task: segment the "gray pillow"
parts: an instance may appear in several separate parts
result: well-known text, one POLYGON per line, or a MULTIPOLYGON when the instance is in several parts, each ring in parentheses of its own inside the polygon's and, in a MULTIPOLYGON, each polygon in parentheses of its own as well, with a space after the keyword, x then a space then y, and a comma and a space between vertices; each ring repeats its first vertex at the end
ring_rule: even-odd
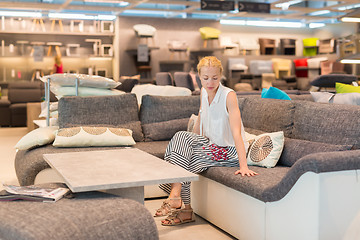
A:
POLYGON ((59 100, 58 108, 59 114, 59 128, 79 126, 87 126, 97 124, 101 124, 111 126, 118 126, 126 123, 139 121, 137 100, 136 95, 127 93, 125 94, 114 96, 79 97, 64 97, 59 100))
POLYGON ((304 140, 297 139, 285 138, 284 148, 279 160, 278 164, 290 167, 299 159, 306 155, 313 153, 323 152, 342 151, 349 150, 353 147, 350 145, 337 145, 325 143, 315 142, 304 140))
POLYGON ((181 131, 186 131, 189 120, 189 118, 185 118, 181 119, 176 119, 167 121, 159 122, 144 124, 142 126, 145 137, 145 141, 153 141, 166 140, 170 140, 176 132, 181 131))
POLYGON ((189 118, 193 114, 198 114, 199 109, 200 105, 200 96, 162 96, 144 95, 142 98, 142 103, 140 109, 140 120, 142 124, 146 124, 167 121, 175 119, 189 118))
POLYGON ((335 88, 335 83, 338 82, 346 84, 350 84, 355 81, 357 81, 357 77, 355 75, 345 74, 329 74, 325 75, 321 75, 316 78, 312 81, 309 83, 314 86, 321 87, 335 88))
POLYGON ((350 93, 337 93, 337 94, 326 92, 311 92, 311 94, 315 102, 329 103, 342 104, 356 105, 360 105, 360 93, 354 93, 356 92, 350 93))

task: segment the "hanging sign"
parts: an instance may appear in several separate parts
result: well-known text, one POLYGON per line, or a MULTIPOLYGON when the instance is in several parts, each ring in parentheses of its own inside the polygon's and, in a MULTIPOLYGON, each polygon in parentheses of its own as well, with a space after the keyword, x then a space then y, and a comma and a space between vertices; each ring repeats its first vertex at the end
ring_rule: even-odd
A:
POLYGON ((248 12, 265 13, 270 13, 270 8, 271 8, 269 3, 248 2, 238 2, 238 8, 239 12, 248 12))
POLYGON ((235 2, 233 1, 219 1, 205 0, 201 0, 201 10, 210 10, 227 11, 231 11, 235 10, 235 2))

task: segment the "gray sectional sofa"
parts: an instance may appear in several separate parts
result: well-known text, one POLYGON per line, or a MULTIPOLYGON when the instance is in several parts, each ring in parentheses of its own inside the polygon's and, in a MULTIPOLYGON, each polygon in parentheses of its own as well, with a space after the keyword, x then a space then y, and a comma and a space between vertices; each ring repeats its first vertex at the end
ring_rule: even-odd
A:
MULTIPOLYGON (((356 106, 316 103, 305 99, 288 101, 284 100, 262 99, 258 96, 242 95, 238 99, 245 128, 249 133, 258 134, 265 132, 284 131, 286 139, 282 155, 276 167, 272 168, 249 167, 260 174, 252 178, 234 175, 235 168, 213 167, 200 174, 200 181, 192 183, 192 204, 196 213, 240 239, 257 239, 341 239, 352 221, 360 210, 360 187, 357 177, 360 172, 360 107, 356 106)), ((59 102, 59 123, 61 127, 92 125, 103 125, 122 126, 132 129, 134 137, 137 142, 136 147, 159 157, 163 157, 168 141, 176 131, 186 130, 188 120, 192 113, 197 114, 199 107, 199 96, 179 97, 144 96, 139 111, 135 96, 130 93, 118 96, 104 97, 72 97, 62 98, 59 102)), ((16 154, 15 165, 17 176, 21 185, 31 185, 41 173, 49 170, 49 166, 42 158, 42 154, 69 151, 83 151, 96 150, 101 148, 54 148, 52 144, 27 151, 20 151, 16 154)))

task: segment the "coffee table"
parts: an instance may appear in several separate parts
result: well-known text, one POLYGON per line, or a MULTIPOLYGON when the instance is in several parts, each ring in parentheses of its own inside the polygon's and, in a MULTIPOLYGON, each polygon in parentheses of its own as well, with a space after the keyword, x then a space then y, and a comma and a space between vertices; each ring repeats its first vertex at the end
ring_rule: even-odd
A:
POLYGON ((63 177, 64 181, 72 192, 96 191, 103 190, 126 198, 130 198, 138 201, 144 204, 144 186, 165 183, 171 183, 187 181, 195 181, 199 179, 198 175, 187 171, 179 166, 173 165, 163 160, 136 148, 131 148, 127 147, 122 149, 78 152, 72 152, 52 154, 43 154, 43 157, 48 164, 63 177))

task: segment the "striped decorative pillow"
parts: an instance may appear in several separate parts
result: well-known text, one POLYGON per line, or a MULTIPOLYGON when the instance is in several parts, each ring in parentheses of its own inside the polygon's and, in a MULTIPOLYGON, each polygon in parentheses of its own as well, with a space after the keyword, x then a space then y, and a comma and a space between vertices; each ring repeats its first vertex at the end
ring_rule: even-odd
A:
POLYGON ((58 131, 54 141, 53 146, 58 147, 78 147, 101 146, 127 146, 134 145, 135 142, 132 136, 132 131, 128 129, 123 128, 101 127, 73 127, 69 128, 63 128, 58 131))

